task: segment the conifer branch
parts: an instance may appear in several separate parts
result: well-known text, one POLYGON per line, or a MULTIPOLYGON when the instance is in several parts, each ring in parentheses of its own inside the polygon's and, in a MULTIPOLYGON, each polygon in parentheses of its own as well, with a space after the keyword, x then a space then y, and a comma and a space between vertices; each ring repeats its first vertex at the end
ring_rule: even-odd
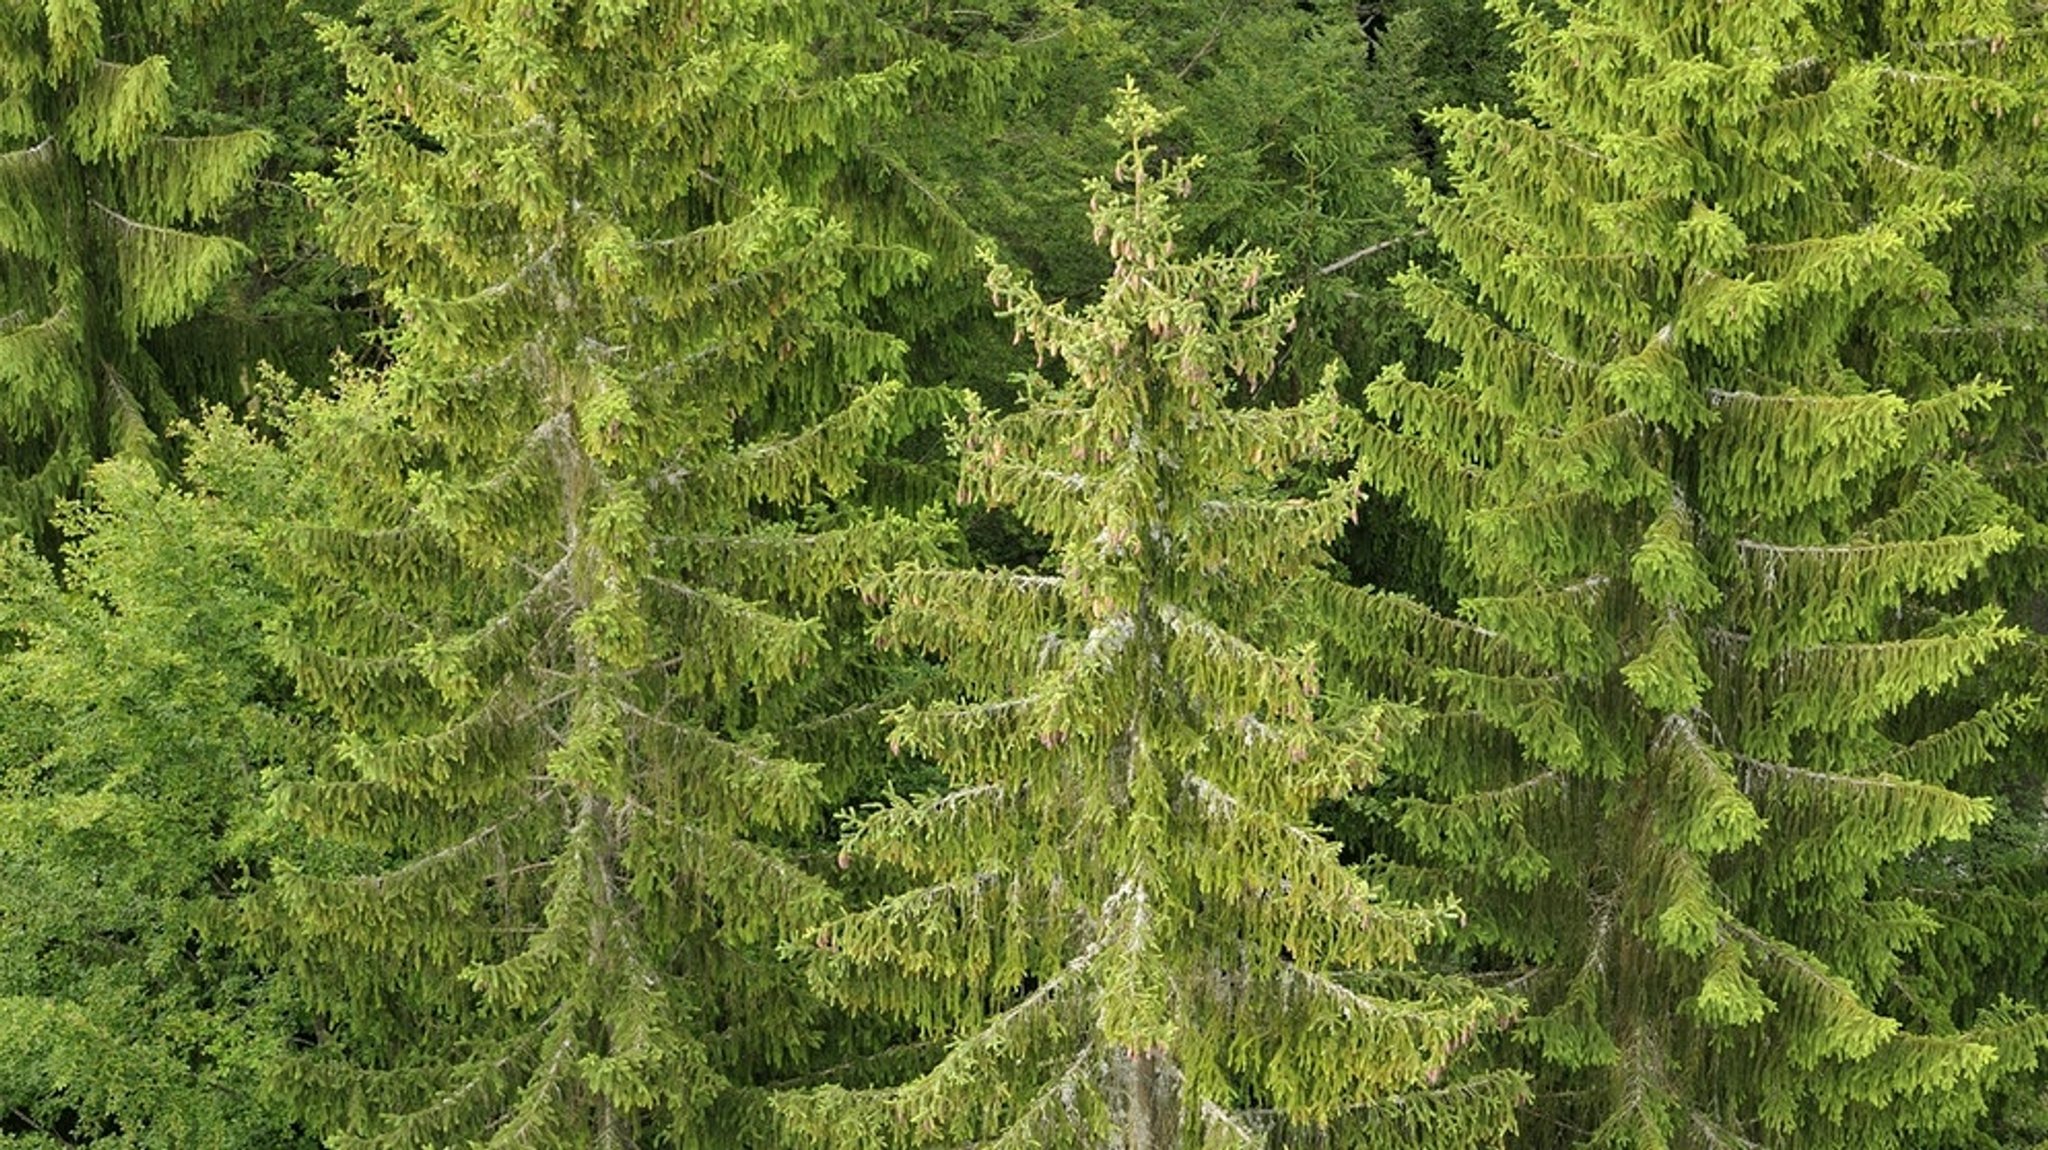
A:
POLYGON ((1244 1120, 1210 1100, 1204 1099, 1201 1104, 1199 1115, 1205 1126, 1222 1131, 1237 1140, 1237 1145, 1246 1150, 1263 1150, 1268 1144, 1265 1135, 1250 1128, 1244 1120))
POLYGON ((1889 790, 1948 794, 1941 788, 1896 777, 1867 777, 1793 766, 1739 754, 1732 756, 1732 761, 1751 775, 1772 775, 1827 789, 1889 790))
POLYGON ((991 1150, 1034 1150, 1043 1144, 1038 1133, 1042 1121, 1056 1105, 1071 1107, 1076 1086, 1081 1082, 1083 1075, 1101 1058, 1096 1043, 1091 1040, 1081 1044, 1058 1075, 1047 1081, 1035 1094, 1030 1103, 997 1139, 985 1144, 991 1150))
POLYGON ((27 147, 0 153, 0 173, 17 178, 29 169, 42 166, 54 159, 56 152, 56 139, 54 135, 45 135, 40 141, 27 147))
POLYGON ((1398 246, 1428 234, 1426 229, 1419 228, 1406 234, 1384 240, 1365 246, 1316 269, 1314 274, 1320 276, 1331 275, 1354 263, 1398 246))
POLYGON ((155 236, 182 240, 197 238, 194 233, 175 228, 145 223, 134 219, 112 208, 98 200, 92 200, 89 205, 103 218, 114 224, 117 229, 125 233, 155 236))

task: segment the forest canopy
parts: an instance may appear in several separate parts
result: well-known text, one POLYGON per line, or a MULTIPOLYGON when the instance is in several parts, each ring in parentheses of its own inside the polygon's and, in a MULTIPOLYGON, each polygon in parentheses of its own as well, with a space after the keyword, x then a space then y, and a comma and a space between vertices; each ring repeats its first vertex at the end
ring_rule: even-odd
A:
POLYGON ((2048 10, 2035 0, 1038 0, 953 8, 888 0, 24 0, 0 12, 0 1119, 0 1147, 195 1150, 923 1150, 2013 1150, 2048 1147, 2048 375, 2048 10))

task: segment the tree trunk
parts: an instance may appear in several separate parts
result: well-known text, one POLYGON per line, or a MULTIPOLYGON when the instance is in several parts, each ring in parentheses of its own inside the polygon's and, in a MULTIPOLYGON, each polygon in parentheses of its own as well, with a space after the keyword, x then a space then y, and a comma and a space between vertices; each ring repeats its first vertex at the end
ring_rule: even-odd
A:
POLYGON ((1125 1096, 1124 1150, 1172 1150, 1179 1145, 1179 1074, 1164 1051, 1155 1049, 1129 1053, 1124 1060, 1125 1096))

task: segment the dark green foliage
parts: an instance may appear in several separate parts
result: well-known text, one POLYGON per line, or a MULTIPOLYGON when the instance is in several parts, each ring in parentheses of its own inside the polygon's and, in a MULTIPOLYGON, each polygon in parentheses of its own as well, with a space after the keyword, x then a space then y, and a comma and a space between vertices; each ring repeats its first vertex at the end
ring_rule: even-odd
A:
POLYGON ((277 291, 250 277, 251 247, 224 231, 258 179, 282 175, 272 157, 307 158, 304 147, 280 154, 273 124, 334 98, 319 89, 325 62, 308 44, 298 15, 272 3, 222 7, 162 0, 101 5, 97 0, 11 5, 0 19, 0 435, 0 509, 15 529, 40 531, 55 501, 73 492, 92 460, 114 453, 156 455, 158 433, 206 401, 245 398, 257 355, 290 349, 299 360, 320 359, 337 325, 325 317, 327 294, 297 265, 304 214, 294 202, 269 195, 264 221, 231 228, 260 244, 258 275, 293 283, 311 317, 263 314, 277 291), (248 71, 259 56, 289 104, 246 107, 248 71))
MULTIPOLYGON (((1937 1029, 1970 1028, 1998 1047, 1988 1113, 1980 1122, 1920 1143, 1986 1150, 2038 1146, 2048 1141, 2048 1102, 2041 1085, 2048 1072, 2041 1056, 2048 1045, 2048 1021, 2038 1011, 2048 996, 2048 867, 2048 815, 2044 815, 2041 717, 2038 707, 2000 754, 1961 775, 1972 791, 1991 798, 1991 816, 1968 840, 1924 850, 1896 867, 1885 885, 1923 905, 1938 924, 1919 941, 1888 999, 1893 1013, 1937 1029)), ((1976 693, 2035 686, 2041 682, 2038 639, 2029 639, 2021 657, 2006 658, 1976 693)))
MULTIPOLYGON (((2039 451, 2048 357, 2048 134, 2048 12, 2030 3, 1936 4, 1873 3, 1846 7, 1837 31, 1847 51, 1886 59, 1881 132, 1892 171, 1934 174, 1970 205, 1928 250, 1947 278, 1946 306, 1930 324, 1906 328, 1871 327, 1864 358, 1874 378, 1907 395, 1929 380, 1990 377, 2006 388, 1973 428, 1967 446, 1985 479, 2007 500, 2007 514, 2023 539, 1950 601, 1974 605, 2003 600, 2028 633, 1956 706, 2009 694, 2046 695, 2040 572, 2048 543, 2048 491, 2039 451)), ((1979 1026, 1999 1040, 1999 1079, 1990 1119, 1955 1139, 1969 1146, 2034 1145, 2048 1139, 2040 1050, 2048 1024, 2031 1012, 2048 999, 2048 933, 2048 806, 2042 802, 2043 730, 2038 714, 1998 756, 1959 773, 1956 786, 1994 799, 1993 817, 1966 842, 1923 852, 1891 880, 1927 906, 1941 926, 1926 937, 1895 1001, 1904 1016, 1923 1015, 1934 1028, 1979 1026)), ((1917 718, 1925 730, 1954 717, 1953 706, 1917 718)), ((1912 184, 1893 176, 1878 192, 1893 196, 1912 184)))
POLYGON ((153 337, 147 344, 172 395, 219 395, 240 405, 260 397, 263 387, 256 364, 267 364, 291 379, 308 382, 325 378, 337 349, 360 355, 362 334, 375 320, 357 272, 345 266, 317 234, 319 215, 293 182, 298 173, 329 170, 353 128, 338 61, 318 41, 313 16, 353 11, 348 0, 267 2, 225 5, 204 29, 209 52, 180 58, 179 91, 206 95, 185 100, 175 130, 184 134, 214 133, 250 126, 266 132, 273 146, 257 167, 249 190, 229 203, 216 227, 248 248, 247 260, 192 319, 153 337))
MULTIPOLYGON (((1125 77, 1186 113, 1161 135, 1167 153, 1208 156, 1208 174, 1184 208, 1188 242, 1223 251, 1251 244, 1274 252, 1281 281, 1304 292, 1296 335, 1284 346, 1273 387, 1290 396, 1312 388, 1332 358, 1367 376, 1415 338, 1383 289, 1384 275, 1418 252, 1413 216, 1388 178, 1395 166, 1424 167, 1434 146, 1416 113, 1441 101, 1488 98, 1501 89, 1505 40, 1477 6, 1449 0, 1364 4, 1335 0, 1109 0, 1071 5, 999 5, 971 10, 887 9, 926 71, 917 91, 919 111, 895 146, 924 189, 962 229, 986 235, 1056 296, 1081 298, 1098 289, 1108 265, 1099 251, 1086 243, 1086 206, 1077 189, 1117 156, 1095 127, 1125 77)), ((925 307, 962 325, 950 330, 919 327, 922 369, 1007 402, 1000 380, 1018 365, 998 353, 1005 336, 963 293, 931 299, 925 307)))

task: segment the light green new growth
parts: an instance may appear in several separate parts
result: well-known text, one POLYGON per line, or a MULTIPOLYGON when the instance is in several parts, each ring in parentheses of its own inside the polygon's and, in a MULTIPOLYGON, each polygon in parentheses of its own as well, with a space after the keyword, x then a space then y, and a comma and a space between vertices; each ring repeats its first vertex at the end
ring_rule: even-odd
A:
POLYGON ((1389 901, 1345 863, 1312 821, 1315 806, 1370 782, 1399 711, 1323 694, 1314 648, 1289 625, 1294 605, 1328 581, 1321 555, 1357 506, 1357 482, 1345 467, 1356 424, 1328 383, 1296 407, 1261 406, 1255 388, 1271 371, 1298 296, 1271 286, 1272 258, 1179 253, 1174 196, 1187 194, 1194 162, 1161 162, 1148 139, 1165 119, 1127 87, 1110 121, 1127 146, 1112 184, 1093 185, 1094 236, 1115 263, 1099 299, 1077 310, 1042 300, 1016 271, 997 264, 988 279, 997 305, 1058 373, 1028 378, 1017 411, 974 410, 957 428, 962 500, 1006 508, 1051 542, 1043 571, 902 567, 873 585, 892 607, 876 638, 941 658, 960 697, 895 713, 894 740, 945 770, 946 789, 874 812, 848 841, 846 861, 902 877, 906 888, 828 924, 815 937, 814 974, 839 1003, 895 1018, 941 1047, 936 1063, 891 1086, 827 1086, 783 1099, 790 1130, 817 1147, 1262 1147, 1338 1133, 1346 1146, 1494 1145, 1509 1126, 1521 1079, 1510 1072, 1440 1080, 1454 1054, 1509 1015, 1508 1002, 1411 966, 1417 950, 1455 922, 1454 907, 1389 901))
POLYGON ((176 1146, 204 1150, 288 1150, 317 1144, 294 1124, 286 1098, 265 1089, 267 1073, 289 1042, 291 988, 262 965, 241 911, 273 859, 302 857, 265 811, 265 788, 276 771, 303 760, 318 736, 263 653, 263 626, 283 605, 278 586, 262 575, 253 517, 276 476, 223 493, 212 482, 223 478, 194 457, 192 492, 171 489, 141 460, 108 461, 92 470, 89 509, 70 514, 63 581, 19 538, 0 561, 0 733, 0 1015, 0 1144, 11 1148, 176 1146))

